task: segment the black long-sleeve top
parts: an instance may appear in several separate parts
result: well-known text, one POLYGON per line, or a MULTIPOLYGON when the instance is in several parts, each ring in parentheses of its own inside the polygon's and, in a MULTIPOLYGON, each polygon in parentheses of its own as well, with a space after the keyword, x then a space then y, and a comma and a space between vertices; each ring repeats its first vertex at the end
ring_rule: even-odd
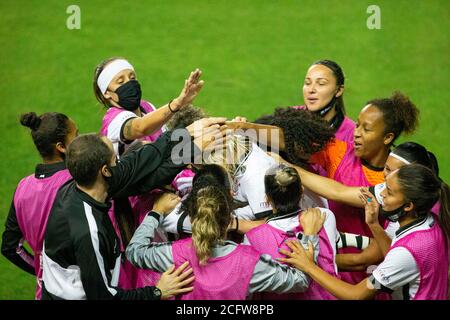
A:
MULTIPOLYGON (((43 284, 43 299, 160 299, 153 287, 147 287, 131 290, 123 290, 116 287, 120 266, 120 248, 118 239, 108 215, 111 202, 100 203, 78 188, 74 180, 70 180, 59 189, 48 220, 44 243, 43 258, 43 284)), ((170 142, 170 132, 166 132, 156 142, 144 146, 140 149, 121 158, 117 165, 111 168, 112 177, 107 179, 109 187, 108 192, 109 197, 124 197, 143 193, 169 182, 184 168, 184 164, 175 165, 171 159, 171 151, 176 142, 170 142)), ((193 144, 189 139, 190 151, 194 149, 193 144)))

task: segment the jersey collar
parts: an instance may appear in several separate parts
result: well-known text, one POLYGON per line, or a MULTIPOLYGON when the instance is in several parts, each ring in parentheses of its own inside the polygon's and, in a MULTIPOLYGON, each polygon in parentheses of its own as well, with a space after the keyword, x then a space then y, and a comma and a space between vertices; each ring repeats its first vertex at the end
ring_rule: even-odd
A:
POLYGON ((66 169, 66 165, 64 161, 61 162, 60 162, 49 164, 38 164, 35 169, 35 178, 40 179, 48 178, 58 172, 66 169))

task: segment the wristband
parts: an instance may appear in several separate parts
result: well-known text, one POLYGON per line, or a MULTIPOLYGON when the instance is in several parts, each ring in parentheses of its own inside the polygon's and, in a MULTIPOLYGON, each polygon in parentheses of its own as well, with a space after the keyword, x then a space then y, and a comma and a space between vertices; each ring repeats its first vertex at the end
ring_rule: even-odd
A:
POLYGON ((168 107, 169 109, 172 113, 176 113, 179 109, 175 110, 175 111, 171 109, 171 106, 170 106, 174 99, 173 99, 168 103, 168 107))

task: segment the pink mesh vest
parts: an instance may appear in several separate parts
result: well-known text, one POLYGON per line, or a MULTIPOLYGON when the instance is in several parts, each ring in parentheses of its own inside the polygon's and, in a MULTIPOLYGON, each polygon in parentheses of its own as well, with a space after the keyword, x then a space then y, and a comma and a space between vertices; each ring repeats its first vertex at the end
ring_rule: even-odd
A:
POLYGON ((66 169, 56 172, 52 176, 42 179, 38 179, 31 175, 21 180, 16 190, 14 197, 14 204, 16 211, 17 221, 26 241, 28 242, 34 253, 35 258, 34 261, 35 271, 37 276, 36 299, 41 299, 42 281, 41 254, 47 221, 58 189, 66 182, 72 178, 68 170, 66 169))
POLYGON ((182 240, 177 241, 172 244, 173 257, 176 268, 188 260, 195 276, 193 291, 178 297, 183 300, 245 300, 248 293, 249 284, 254 271, 255 266, 259 259, 260 255, 252 246, 239 245, 230 253, 223 257, 209 258, 207 265, 200 265, 191 238, 187 238, 182 240))
POLYGON ((413 300, 446 300, 448 292, 448 268, 449 264, 448 257, 448 244, 446 236, 435 219, 435 223, 430 229, 413 232, 396 241, 390 250, 398 247, 402 247, 408 250, 414 258, 419 269, 420 275, 420 282, 418 290, 413 300))
MULTIPOLYGON (((135 267, 127 260, 121 264, 118 287, 126 290, 148 286, 153 286, 159 281, 161 274, 155 271, 148 269, 143 269, 135 267)), ((154 200, 153 191, 152 191, 142 195, 129 197, 130 202, 134 216, 134 219, 137 226, 141 223, 149 211, 152 209, 154 200)), ((109 211, 109 215, 117 235, 120 240, 121 249, 122 253, 125 250, 118 225, 114 215, 114 203, 109 211)), ((154 241, 158 241, 161 239, 154 239, 154 241)))
MULTIPOLYGON (((350 144, 353 144, 354 138, 354 134, 355 124, 349 117, 345 116, 343 121, 335 133, 335 138, 342 141, 346 142, 350 144)), ((315 164, 311 166, 311 168, 314 172, 322 176, 327 177, 328 177, 327 172, 327 171, 318 164, 315 164)), ((303 106, 295 106, 292 108, 301 109, 307 109, 305 105, 301 105, 303 106)))
MULTIPOLYGON (((335 215, 337 229, 341 232, 347 232, 366 236, 373 237, 371 232, 365 221, 364 209, 357 208, 333 201, 329 200, 329 208, 335 215)), ((371 186, 364 174, 361 159, 355 156, 353 144, 347 144, 347 149, 344 157, 335 172, 333 179, 347 186, 371 186)), ((343 280, 352 284, 356 284, 368 277, 368 274, 364 272, 358 272, 341 272, 340 274, 343 280)), ((344 248, 339 250, 339 253, 359 253, 360 251, 355 248, 344 248)), ((382 225, 385 224, 383 220, 382 225)))
MULTIPOLYGON (((254 248, 261 254, 269 254, 273 259, 285 256, 278 252, 279 247, 280 248, 290 251, 284 241, 288 239, 293 239, 294 234, 303 230, 300 225, 296 229, 291 232, 286 232, 276 228, 268 224, 263 224, 246 233, 246 237, 254 248)), ((253 299, 274 300, 335 300, 336 298, 329 293, 316 282, 312 280, 310 285, 307 291, 299 293, 294 293, 278 294, 265 292, 260 294, 255 294, 253 299)), ((334 262, 334 254, 328 237, 324 228, 319 231, 319 246, 320 250, 317 263, 322 269, 333 276, 337 277, 334 262)))

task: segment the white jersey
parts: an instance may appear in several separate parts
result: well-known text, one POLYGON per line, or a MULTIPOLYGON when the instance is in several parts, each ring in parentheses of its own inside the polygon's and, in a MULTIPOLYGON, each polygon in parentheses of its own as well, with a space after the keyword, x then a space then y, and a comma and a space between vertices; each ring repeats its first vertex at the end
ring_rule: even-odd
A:
MULTIPOLYGON (((405 248, 401 247, 397 247, 389 251, 382 263, 374 270, 370 279, 375 288, 391 293, 393 299, 404 300, 408 300, 413 299, 418 290, 420 283, 420 274, 419 269, 412 254, 405 248)), ((435 222, 432 215, 428 215, 426 218, 418 220, 397 230, 393 238, 391 246, 398 240, 412 232, 429 229, 435 222)))
MULTIPOLYGON (((256 143, 252 143, 252 148, 247 158, 241 165, 242 173, 237 175, 234 180, 233 193, 234 199, 249 203, 244 207, 236 209, 233 214, 240 219, 245 220, 254 220, 261 219, 272 213, 272 208, 269 204, 266 199, 264 179, 266 171, 276 164, 276 160, 271 157, 259 147, 256 143)), ((191 225, 188 217, 180 214, 179 210, 180 204, 168 215, 164 219, 161 224, 165 231, 178 234, 181 231, 191 233, 191 225), (177 220, 184 218, 182 223, 177 220)), ((306 209, 315 207, 328 208, 328 203, 326 199, 317 195, 305 188, 300 203, 301 209, 306 209)), ((185 185, 186 189, 190 186, 185 185)), ((187 179, 185 183, 189 183, 187 179)))
MULTIPOLYGON (((338 271, 335 259, 337 253, 336 250, 336 245, 335 245, 339 238, 339 233, 336 227, 336 220, 334 215, 329 209, 325 208, 317 208, 325 215, 324 228, 326 233, 333 250, 333 260, 336 273, 338 273, 338 271)), ((266 223, 275 228, 286 232, 295 229, 299 224, 299 214, 287 214, 282 216, 270 218, 266 223)), ((247 238, 244 236, 243 244, 250 244, 247 238)))
POLYGON ((246 220, 253 220, 267 216, 266 212, 271 212, 272 208, 267 201, 265 194, 264 177, 267 170, 268 169, 276 164, 276 161, 260 148, 256 143, 252 143, 252 148, 246 160, 241 164, 242 172, 244 173, 239 173, 234 177, 233 196, 235 199, 243 202, 248 202, 248 207, 236 209, 234 213, 238 218, 246 220))

